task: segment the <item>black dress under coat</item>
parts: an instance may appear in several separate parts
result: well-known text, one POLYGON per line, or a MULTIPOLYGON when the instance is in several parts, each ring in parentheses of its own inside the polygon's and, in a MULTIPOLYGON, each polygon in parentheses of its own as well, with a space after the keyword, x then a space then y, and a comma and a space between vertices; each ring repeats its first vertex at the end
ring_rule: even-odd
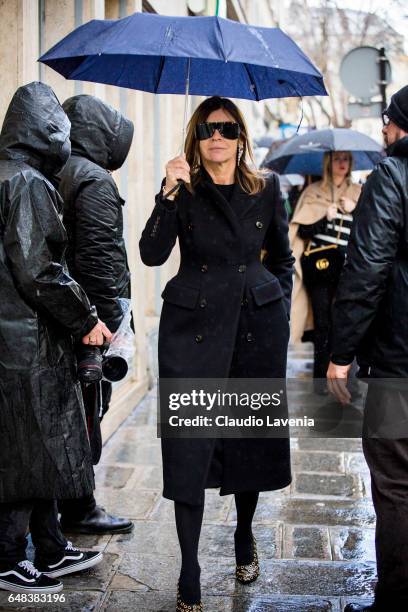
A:
MULTIPOLYGON (((281 199, 278 177, 274 174, 269 177, 262 192, 251 197, 235 184, 230 203, 220 192, 207 173, 203 171, 201 181, 192 194, 183 185, 174 203, 156 195, 156 204, 139 241, 141 257, 146 266, 162 265, 168 258, 178 237, 181 257, 180 267, 175 277, 168 282, 162 294, 164 302, 161 315, 159 333, 159 374, 161 378, 285 378, 286 370, 292 276, 294 259, 289 246, 287 216, 281 199), (267 254, 261 263, 261 249, 265 249, 267 254)), ((221 486, 221 495, 244 491, 276 490, 287 486, 291 482, 289 438, 259 439, 223 439, 221 447, 214 439, 162 439, 164 497, 193 505, 202 503, 206 486, 221 486), (218 483, 213 482, 214 449, 223 466, 218 483)))

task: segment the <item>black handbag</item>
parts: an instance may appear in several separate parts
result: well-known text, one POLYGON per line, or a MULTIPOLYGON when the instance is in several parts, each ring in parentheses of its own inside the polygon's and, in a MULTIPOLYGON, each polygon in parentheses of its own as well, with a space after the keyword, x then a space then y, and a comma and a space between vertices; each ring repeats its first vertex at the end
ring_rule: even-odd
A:
MULTIPOLYGON (((329 285, 337 283, 345 261, 345 254, 338 248, 338 244, 332 244, 312 248, 312 239, 308 243, 300 261, 303 274, 303 282, 305 286, 314 286, 320 284, 329 285)), ((339 240, 341 231, 339 228, 337 236, 339 240)), ((343 219, 340 220, 340 228, 343 223, 343 219)))

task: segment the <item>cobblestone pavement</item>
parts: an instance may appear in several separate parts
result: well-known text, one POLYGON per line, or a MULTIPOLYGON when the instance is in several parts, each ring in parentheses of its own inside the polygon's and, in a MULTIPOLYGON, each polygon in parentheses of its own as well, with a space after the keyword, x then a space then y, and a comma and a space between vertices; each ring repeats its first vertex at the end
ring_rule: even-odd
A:
MULTIPOLYGON (((369 479, 359 439, 318 439, 305 438, 292 441, 293 484, 284 490, 261 494, 254 522, 261 565, 261 577, 250 586, 238 585, 234 578, 233 532, 235 516, 232 496, 220 497, 215 490, 208 490, 200 550, 203 601, 207 612, 340 612, 347 601, 370 602, 375 581, 374 514, 370 498, 369 479)), ((175 591, 179 568, 179 556, 171 502, 161 497, 160 443, 156 436, 156 392, 152 389, 105 446, 102 462, 97 469, 97 500, 110 511, 134 519, 135 527, 133 534, 101 537, 85 536, 72 538, 76 545, 105 551, 104 562, 94 569, 64 579, 65 605, 41 604, 43 610, 102 610, 108 612, 166 612, 175 610, 175 591)), ((290 351, 290 376, 310 377, 310 347, 290 351)), ((32 604, 24 610, 38 609, 32 604)))

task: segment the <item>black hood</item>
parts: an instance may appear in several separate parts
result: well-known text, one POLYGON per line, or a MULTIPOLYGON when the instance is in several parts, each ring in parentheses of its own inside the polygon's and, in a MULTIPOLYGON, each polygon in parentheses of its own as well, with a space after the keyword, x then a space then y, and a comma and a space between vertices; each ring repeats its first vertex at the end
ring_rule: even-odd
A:
POLYGON ((387 155, 389 156, 404 157, 408 157, 408 136, 405 136, 394 143, 387 148, 387 155))
POLYGON ((70 123, 57 98, 50 86, 40 82, 33 82, 17 89, 10 103, 5 117, 0 135, 0 159, 22 161, 42 172, 47 178, 51 178, 63 168, 70 155, 70 123))
POLYGON ((107 170, 115 170, 121 167, 127 157, 133 137, 133 123, 116 110, 98 98, 90 95, 78 95, 68 99, 64 102, 63 107, 68 116, 71 123, 71 140, 73 153, 84 157, 107 170))

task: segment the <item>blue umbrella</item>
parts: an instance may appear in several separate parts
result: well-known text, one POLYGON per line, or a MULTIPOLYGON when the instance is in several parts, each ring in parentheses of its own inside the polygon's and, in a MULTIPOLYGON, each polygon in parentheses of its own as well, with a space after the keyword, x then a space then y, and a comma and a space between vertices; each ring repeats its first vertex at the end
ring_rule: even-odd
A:
POLYGON ((295 136, 278 148, 267 155, 262 165, 281 174, 321 175, 323 171, 323 157, 325 152, 336 151, 350 151, 353 156, 353 170, 362 170, 371 169, 383 156, 383 149, 376 141, 362 133, 354 130, 343 128, 334 128, 322 130, 315 130, 299 136, 295 136))
POLYGON ((261 137, 256 139, 255 139, 254 143, 256 147, 261 148, 267 148, 269 149, 273 142, 277 140, 277 139, 269 135, 265 135, 261 137))
POLYGON ((217 17, 175 17, 144 13, 137 13, 117 20, 93 20, 77 28, 44 54, 39 60, 67 78, 108 84, 155 93, 190 94, 207 96, 216 95, 254 100, 307 95, 327 95, 321 74, 293 40, 277 28, 256 27, 217 17))

